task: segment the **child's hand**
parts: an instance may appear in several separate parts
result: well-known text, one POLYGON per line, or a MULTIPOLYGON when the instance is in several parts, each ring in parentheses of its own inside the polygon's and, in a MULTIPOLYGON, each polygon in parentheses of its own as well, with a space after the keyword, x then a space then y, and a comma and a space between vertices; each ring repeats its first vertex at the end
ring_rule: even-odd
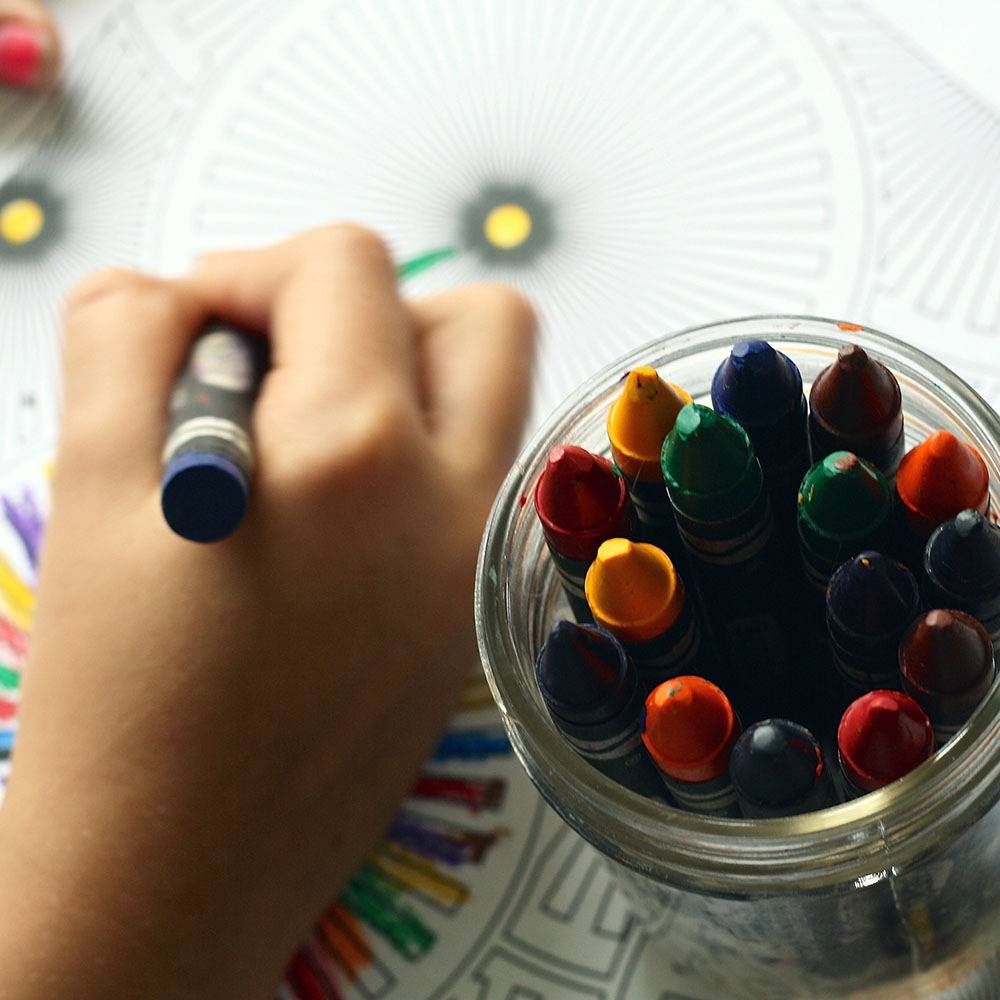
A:
POLYGON ((384 830, 438 737, 475 660, 472 578, 487 510, 519 443, 529 390, 533 319, 522 298, 499 286, 470 287, 407 304, 399 298, 393 267, 381 242, 358 227, 337 226, 308 233, 270 249, 210 256, 189 278, 169 282, 115 272, 90 279, 73 293, 66 316, 65 413, 12 777, 0 821, 0 997, 269 997, 294 947, 384 830), (167 529, 158 506, 167 398, 191 340, 209 314, 271 334, 273 359, 254 413, 258 463, 248 516, 232 537, 208 546, 182 540, 167 529), (25 986, 31 971, 40 974, 37 994, 25 986))
POLYGON ((0 0, 0 83, 22 88, 44 90, 53 86, 58 76, 61 58, 58 34, 54 21, 46 9, 34 0, 0 0))

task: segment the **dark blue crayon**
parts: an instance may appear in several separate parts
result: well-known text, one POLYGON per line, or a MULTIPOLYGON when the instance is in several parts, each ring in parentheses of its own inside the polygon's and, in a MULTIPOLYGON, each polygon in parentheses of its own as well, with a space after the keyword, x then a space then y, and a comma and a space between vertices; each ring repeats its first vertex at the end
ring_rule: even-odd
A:
POLYGON ((730 761, 730 773, 743 815, 747 818, 764 818, 788 816, 818 810, 837 803, 837 797, 831 775, 826 765, 819 743, 808 729, 787 719, 775 718, 758 721, 743 732, 734 746, 730 761))
POLYGON ((763 340, 749 340, 737 343, 715 373, 711 387, 711 402, 716 410, 740 424, 749 436, 760 464, 777 523, 790 530, 796 520, 796 489, 810 465, 808 410, 800 371, 791 359, 763 340))
POLYGON ((865 551, 842 564, 831 577, 827 593, 827 626, 834 665, 840 678, 844 699, 848 702, 871 690, 899 688, 898 651, 901 637, 920 612, 920 595, 916 579, 904 564, 875 551, 865 551))
POLYGON ((924 551, 921 585, 927 607, 953 608, 967 612, 982 623, 990 637, 994 650, 1000 654, 1000 529, 977 510, 967 509, 940 525, 932 532, 924 551))
POLYGON ((642 699, 636 670, 622 645, 611 633, 596 625, 580 624, 564 620, 554 624, 536 661, 535 668, 539 689, 554 723, 575 751, 597 769, 623 786, 642 795, 665 799, 664 785, 644 749, 640 734, 642 699))
POLYGON ((192 345, 185 367, 177 380, 170 400, 167 436, 162 458, 161 508, 168 525, 181 537, 195 542, 216 542, 232 534, 240 525, 248 507, 254 462, 254 449, 250 431, 251 413, 266 365, 267 341, 215 320, 208 324, 192 345))

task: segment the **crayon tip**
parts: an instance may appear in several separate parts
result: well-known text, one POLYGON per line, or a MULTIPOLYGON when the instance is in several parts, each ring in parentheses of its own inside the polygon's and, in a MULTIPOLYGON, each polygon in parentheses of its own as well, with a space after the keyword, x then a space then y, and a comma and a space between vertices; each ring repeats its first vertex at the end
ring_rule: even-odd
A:
POLYGON ((548 527, 559 532, 578 532, 596 529, 616 516, 625 500, 626 487, 609 462, 580 447, 572 445, 558 445, 550 450, 546 467, 536 486, 534 497, 537 514, 548 527))
POLYGON ((846 709, 838 728, 838 746, 845 773, 854 784, 867 791, 874 790, 904 775, 930 756, 934 747, 933 729, 928 717, 914 700, 902 692, 877 689, 857 699, 846 709))
POLYGON ((964 509, 976 509, 985 514, 989 508, 989 474, 985 463, 977 451, 946 430, 937 430, 904 454, 897 472, 896 491, 908 514, 907 523, 920 535, 927 537, 936 525, 956 515, 964 509))
MULTIPOLYGON (((923 558, 924 581, 935 591, 940 590, 929 603, 971 610, 984 620, 993 621, 995 611, 977 610, 982 601, 991 609, 995 608, 1000 594, 1000 530, 976 509, 966 509, 936 527, 927 541, 923 558)), ((995 631, 991 623, 988 630, 995 631)))
POLYGON ((659 636, 674 624, 684 607, 685 595, 683 584, 670 558, 657 546, 615 537, 602 543, 585 579, 585 593, 595 620, 625 642, 641 642, 659 636))
POLYGON ((876 640, 899 632, 910 624, 919 607, 919 593, 915 577, 904 564, 874 551, 865 551, 842 564, 832 575, 827 593, 827 612, 830 622, 846 632, 864 636, 868 640, 876 640))
POLYGON ((739 793, 752 801, 773 807, 800 800, 812 792, 825 770, 819 746, 808 731, 798 724, 782 719, 767 719, 753 724, 741 735, 734 748, 730 765, 733 779, 739 793))
POLYGON ((663 772, 679 780, 691 782, 710 780, 728 769, 731 750, 740 734, 739 722, 725 694, 715 685, 700 677, 687 675, 671 679, 660 684, 646 697, 642 738, 651 755, 663 772))
POLYGON ((785 355, 775 350, 769 342, 762 340, 747 340, 735 344, 728 357, 719 367, 714 375, 711 390, 712 403, 716 410, 750 428, 777 421, 789 411, 804 406, 801 375, 796 365, 785 355))
POLYGON ((844 541, 869 536, 887 519, 891 510, 891 492, 886 479, 876 467, 848 451, 837 451, 831 453, 812 467, 803 479, 798 496, 799 516, 808 528, 820 536, 844 541))
POLYGON ((585 721, 594 714, 602 715, 609 711, 627 677, 627 664, 625 650, 612 634, 599 627, 562 620, 553 625, 536 660, 536 677, 545 701, 556 714, 577 721, 585 721))
POLYGON ((888 446, 902 433, 902 399, 898 381, 885 366, 871 358, 863 348, 854 344, 841 347, 836 361, 818 374, 812 385, 809 398, 812 418, 830 433, 841 436, 866 439, 878 436, 888 446))
POLYGON ((191 541, 208 543, 222 540, 234 532, 242 521, 249 505, 250 483, 244 470, 227 456, 211 452, 184 451, 171 459, 164 470, 161 492, 161 506, 166 522, 176 534, 191 541))
POLYGON ((992 681, 995 670, 992 642, 983 625, 971 615, 954 609, 933 609, 916 620, 904 635, 899 647, 899 663, 904 684, 917 701, 921 701, 920 695, 933 693, 936 697, 968 693, 971 704, 976 705, 992 681))
POLYGON ((615 462, 626 476, 647 481, 661 478, 660 453, 664 439, 674 425, 677 415, 683 406, 691 402, 692 397, 680 387, 664 381, 653 367, 641 366, 628 371, 622 391, 608 411, 607 430, 615 462))
POLYGON ((704 405, 692 403, 686 405, 679 413, 673 429, 664 441, 661 459, 663 475, 671 501, 677 510, 690 517, 711 520, 716 509, 743 510, 753 502, 761 487, 762 477, 753 446, 746 432, 738 423, 704 405))

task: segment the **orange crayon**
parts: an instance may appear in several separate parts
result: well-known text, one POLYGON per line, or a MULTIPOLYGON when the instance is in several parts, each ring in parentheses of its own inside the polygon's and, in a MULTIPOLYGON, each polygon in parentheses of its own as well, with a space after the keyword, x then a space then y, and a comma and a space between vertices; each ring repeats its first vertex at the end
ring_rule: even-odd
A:
POLYGON ((677 803, 684 808, 698 812, 737 817, 741 815, 734 787, 729 774, 729 765, 732 749, 741 733, 741 724, 725 693, 709 681, 699 676, 679 676, 660 684, 646 699, 642 730, 643 742, 677 803))
POLYGON ((967 509, 974 509, 987 516, 990 505, 988 468, 978 452, 948 431, 936 430, 902 457, 897 473, 896 486, 898 515, 897 528, 901 558, 917 573, 921 569, 924 545, 936 527, 967 509))

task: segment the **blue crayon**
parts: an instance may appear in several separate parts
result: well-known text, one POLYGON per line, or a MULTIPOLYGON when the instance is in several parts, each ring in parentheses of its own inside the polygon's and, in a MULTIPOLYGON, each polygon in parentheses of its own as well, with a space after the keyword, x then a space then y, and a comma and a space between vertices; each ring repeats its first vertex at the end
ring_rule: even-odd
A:
POLYGON ((899 688, 898 651, 903 634, 920 612, 920 594, 916 579, 904 564, 875 551, 865 551, 842 564, 832 576, 827 592, 827 625, 833 662, 840 679, 844 699, 849 702, 871 690, 899 688))
POLYGON ((192 345, 187 361, 176 383, 170 400, 167 437, 162 456, 161 508, 167 523, 174 532, 187 540, 206 543, 218 541, 232 534, 242 521, 248 507, 254 462, 254 449, 250 431, 251 412, 266 367, 267 341, 216 321, 209 323, 192 345))
POLYGON ((730 773, 743 815, 747 818, 764 818, 788 816, 813 811, 836 804, 837 798, 831 774, 826 765, 819 743, 808 729, 787 719, 775 718, 758 721, 746 729, 735 743, 730 760, 730 773))
POLYGON ((635 668, 620 642, 602 627, 563 620, 554 624, 537 658, 535 668, 539 689, 554 723, 575 751, 597 769, 623 786, 642 795, 665 799, 664 785, 643 746, 640 733, 642 700, 635 668))
POLYGON ((808 423, 808 405, 804 394, 801 373, 793 361, 763 340, 750 340, 737 343, 715 373, 711 387, 711 401, 715 410, 740 424, 748 434, 760 463, 777 524, 790 530, 795 521, 797 487, 810 466, 808 423))
POLYGON ((990 637, 994 650, 1000 654, 1000 530, 977 510, 967 509, 940 525, 932 532, 924 551, 921 583, 926 605, 930 607, 952 608, 967 612, 982 623, 990 637))

